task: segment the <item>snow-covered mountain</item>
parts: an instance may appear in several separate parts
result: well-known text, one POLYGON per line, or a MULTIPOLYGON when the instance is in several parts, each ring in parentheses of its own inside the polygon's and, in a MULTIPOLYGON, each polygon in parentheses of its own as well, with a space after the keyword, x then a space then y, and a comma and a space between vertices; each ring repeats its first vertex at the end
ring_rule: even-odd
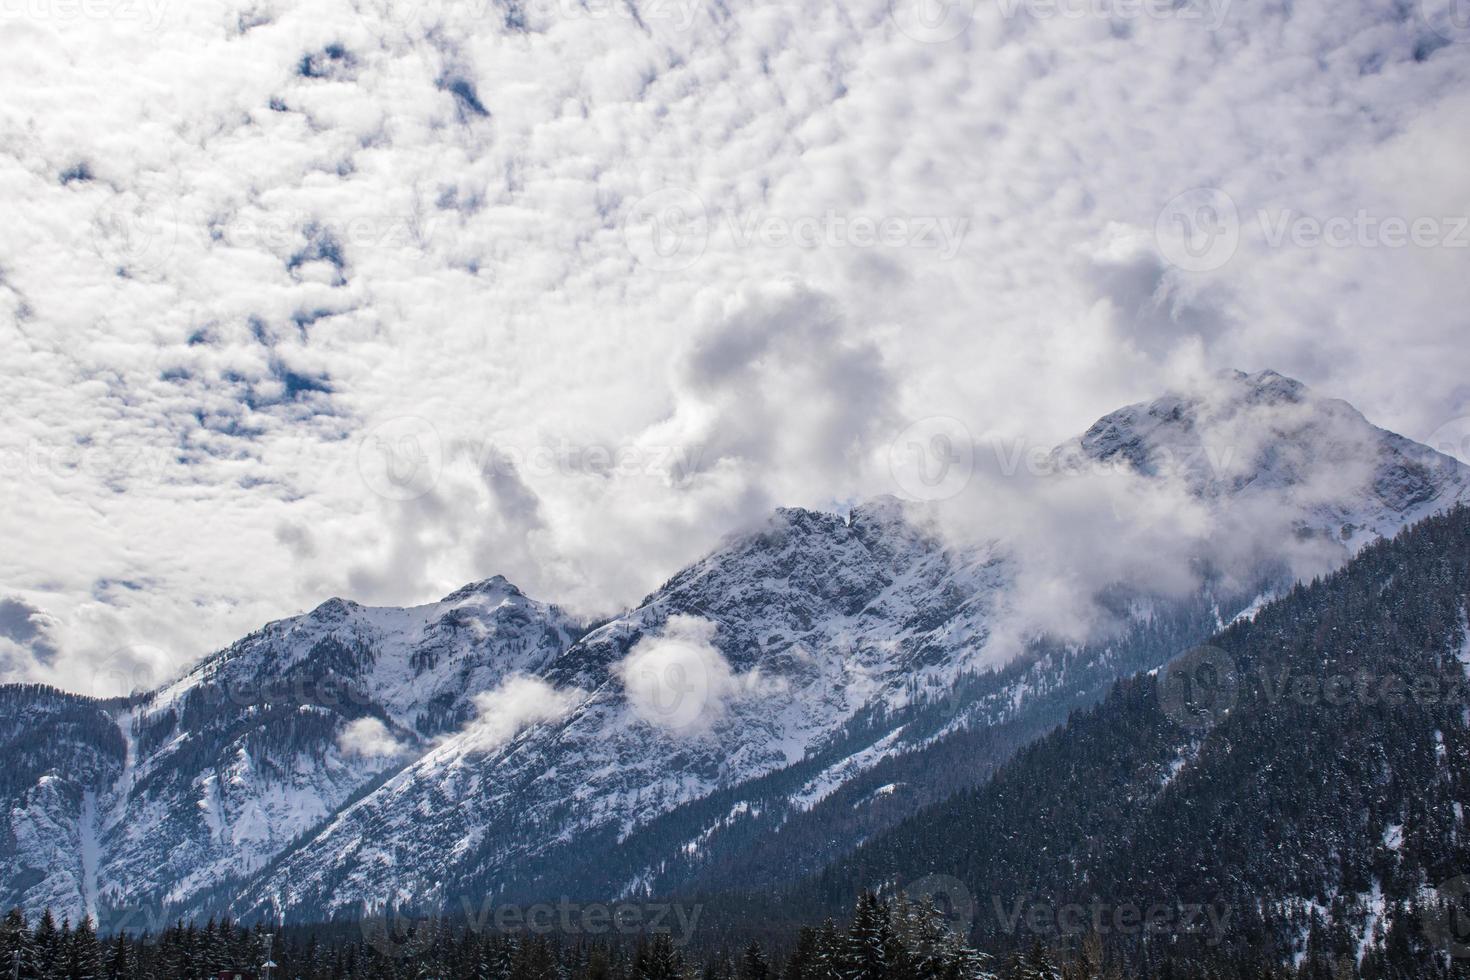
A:
POLYGON ((1431 448, 1370 424, 1349 402, 1317 395, 1300 382, 1268 370, 1253 374, 1229 370, 1189 393, 1171 393, 1153 401, 1131 405, 1104 416, 1080 436, 1055 449, 1052 464, 1063 472, 1085 464, 1080 461, 1121 464, 1144 475, 1178 479, 1195 495, 1246 522, 1285 514, 1296 534, 1327 536, 1354 552, 1367 541, 1386 536, 1464 497, 1470 487, 1470 467, 1431 448))
POLYGON ((48 904, 75 914, 81 909, 83 892, 92 887, 99 857, 95 832, 98 793, 117 785, 128 759, 127 740, 115 721, 127 708, 125 701, 98 701, 35 685, 0 686, 0 749, 6 764, 0 768, 0 797, 5 803, 0 815, 0 864, 4 877, 0 884, 8 901, 32 908, 48 904))
MULTIPOLYGON (((1112 643, 1046 652, 1014 674, 987 673, 985 640, 1007 601, 1015 560, 1001 543, 958 549, 926 521, 927 513, 886 499, 859 507, 847 518, 789 510, 678 575, 636 609, 586 637, 553 664, 546 680, 582 699, 565 718, 533 727, 486 753, 452 739, 349 808, 243 894, 244 910, 304 907, 349 915, 403 901, 439 905, 496 898, 528 898, 549 889, 625 894, 683 883, 670 866, 699 864, 718 852, 715 837, 765 840, 896 756, 920 757, 947 735, 971 726, 1017 722, 1033 733, 1101 692, 1119 674, 1159 663, 1243 608, 1251 595, 1213 596, 1213 620, 1199 615, 1198 602, 1136 605, 1144 622, 1112 643), (708 724, 674 731, 638 710, 618 665, 638 660, 643 643, 688 643, 691 616, 734 680, 693 679, 708 724), (923 708, 936 692, 942 697, 939 723, 923 708), (629 862, 601 858, 619 850, 640 855, 629 862), (777 793, 752 784, 761 780, 785 783, 777 793), (1071 697, 1046 701, 1050 688, 1066 689, 1071 697), (878 718, 858 718, 877 704, 878 718)), ((1190 473, 1189 489, 1236 518, 1287 513, 1294 530, 1340 541, 1345 553, 1368 534, 1385 533, 1467 494, 1466 469, 1449 459, 1370 425, 1345 403, 1315 398, 1297 382, 1268 373, 1225 375, 1193 397, 1172 395, 1109 415, 1073 445, 1097 461, 1126 453, 1139 473, 1161 476, 1160 457, 1212 460, 1206 479, 1190 473)))
POLYGON ((942 688, 979 661, 994 608, 1008 579, 1005 562, 986 549, 958 555, 915 527, 893 500, 880 500, 845 517, 802 510, 780 510, 768 523, 680 573, 633 611, 593 631, 555 660, 541 677, 559 691, 575 692, 576 704, 563 719, 532 726, 487 750, 472 733, 447 740, 329 822, 244 893, 242 909, 307 907, 338 915, 410 901, 444 904, 533 891, 549 856, 571 847, 614 846, 652 818, 712 793, 793 764, 869 703, 902 704, 917 689, 942 688))
MULTIPOLYGON (((1232 666, 1237 684, 1192 694, 1198 715, 1182 709, 1179 686, 1143 674, 1125 680, 1096 709, 1077 713, 1057 735, 1031 744, 987 786, 944 802, 865 845, 764 910, 774 922, 841 914, 856 892, 939 873, 982 898, 972 906, 975 941, 998 956, 1069 931, 1017 926, 1008 909, 1026 909, 1042 895, 1048 908, 1216 909, 1210 928, 1173 928, 1155 945, 1104 923, 1121 956, 1164 949, 1189 961, 1249 953, 1277 965, 1317 957, 1321 975, 1431 976, 1463 948, 1456 904, 1465 864, 1466 811, 1470 804, 1470 721, 1465 688, 1470 650, 1470 509, 1460 508, 1420 523, 1393 540, 1361 551, 1344 569, 1292 592, 1210 639, 1209 663, 1232 666), (1411 950, 1423 955, 1422 966, 1386 969, 1373 960, 1411 950)), ((1266 976, 1272 968, 1246 968, 1241 975, 1266 976)))
MULTIPOLYGON (((997 664, 987 643, 1012 604, 1022 556, 1003 540, 958 545, 928 510, 879 497, 844 516, 786 509, 677 574, 635 608, 590 631, 496 578, 416 609, 368 609, 340 599, 267 627, 206 660, 179 681, 149 695, 112 703, 11 687, 0 701, 0 731, 15 742, 44 715, 49 736, 3 784, 6 863, 0 900, 96 911, 150 902, 161 908, 318 918, 406 903, 445 905, 566 893, 602 897, 728 882, 735 866, 773 876, 801 873, 793 858, 813 839, 829 857, 961 785, 979 782, 1012 750, 1102 694, 1115 677, 1160 663, 1250 606, 1252 591, 1205 580, 1195 595, 1165 601, 1120 584, 1107 595, 1123 627, 1088 644, 1062 644, 1037 635, 1018 660, 997 664)), ((1343 553, 1470 495, 1470 467, 1372 425, 1345 403, 1317 397, 1297 382, 1266 372, 1222 375, 1198 390, 1115 411, 1052 454, 1057 464, 1121 463, 1150 479, 1179 479, 1229 527, 1273 520, 1343 553)))
MULTIPOLYGON (((168 908, 227 878, 250 873, 327 816, 373 778, 423 751, 428 742, 473 716, 473 696, 511 673, 540 671, 578 635, 578 625, 558 609, 529 599, 501 578, 463 587, 439 602, 414 608, 368 608, 336 598, 301 616, 274 622, 205 660, 176 682, 142 697, 105 703, 53 694, 72 713, 86 712, 97 761, 80 771, 55 759, 33 787, 16 787, 5 816, 20 861, 1 883, 9 903, 99 913, 118 908, 168 908), (30 828, 55 824, 79 844, 36 860, 22 846, 30 828)), ((43 751, 54 753, 62 741, 42 732, 43 751)), ((6 702, 37 711, 11 688, 6 702)))

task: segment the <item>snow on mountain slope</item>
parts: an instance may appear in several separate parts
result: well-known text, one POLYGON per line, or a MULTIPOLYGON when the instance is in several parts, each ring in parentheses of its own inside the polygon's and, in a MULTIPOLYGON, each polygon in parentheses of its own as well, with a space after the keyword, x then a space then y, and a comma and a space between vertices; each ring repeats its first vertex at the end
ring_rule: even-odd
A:
POLYGON ((1346 403, 1316 397, 1300 384, 1273 373, 1226 372, 1189 396, 1173 395, 1118 411, 1052 454, 1052 474, 1110 472, 1115 462, 1160 483, 1179 476, 1186 496, 1207 501, 1213 532, 1183 544, 1203 575, 1195 595, 1157 595, 1124 584, 1102 590, 1097 597, 1111 628, 1083 643, 1033 638, 1022 655, 1000 672, 965 678, 938 703, 907 712, 874 713, 862 726, 814 752, 805 763, 740 786, 664 817, 629 844, 633 867, 622 874, 662 893, 774 888, 808 874, 919 809, 984 780, 1022 744, 1104 696, 1115 678, 1155 668, 1240 616, 1249 617, 1298 573, 1339 562, 1376 534, 1392 535, 1404 526, 1466 497, 1467 469, 1458 462, 1369 424, 1346 403), (650 843, 691 826, 700 830, 678 849, 650 843), (723 815, 732 798, 740 801, 738 814, 723 815))
POLYGON ((1429 447, 1374 426, 1347 402, 1317 395, 1301 383, 1269 370, 1253 374, 1225 371, 1197 391, 1170 395, 1114 411, 1053 452, 1053 465, 1063 469, 1080 467, 1087 461, 1124 464, 1143 475, 1179 478, 1192 493, 1227 510, 1241 521, 1268 521, 1284 516, 1298 535, 1317 535, 1340 541, 1349 552, 1470 496, 1470 467, 1429 447))
MULTIPOLYGON (((1000 665, 987 644, 1010 609, 1022 555, 1004 541, 960 547, 936 528, 932 511, 880 497, 843 516, 787 509, 678 573, 636 608, 589 632, 498 578, 467 587, 437 603, 409 609, 370 609, 335 598, 308 614, 268 625, 151 695, 88 709, 91 768, 70 776, 63 745, 3 785, 14 859, 0 885, 30 909, 48 902, 71 912, 149 902, 174 910, 281 914, 300 919, 361 912, 391 903, 528 898, 551 886, 605 894, 696 880, 703 860, 734 861, 788 824, 840 851, 862 828, 824 824, 832 811, 879 805, 898 815, 947 787, 903 769, 903 759, 955 761, 938 742, 961 731, 1013 723, 1017 739, 1093 696, 1119 674, 1157 665, 1248 605, 1250 597, 1204 592, 1164 607, 1158 597, 1120 589, 1117 618, 1138 628, 1122 641, 1032 649, 1025 664, 1000 665), (591 872, 586 854, 615 854, 591 872)), ((1179 479, 1194 497, 1209 502, 1224 534, 1265 540, 1267 561, 1306 540, 1339 554, 1470 495, 1470 469, 1370 423, 1345 403, 1318 397, 1281 375, 1231 373, 1196 391, 1119 409, 1052 454, 1059 467, 1121 463, 1150 479, 1179 479)), ((8 688, 0 725, 20 715, 26 699, 8 688)))
POLYGON ((79 915, 83 909, 82 894, 91 870, 95 829, 93 800, 96 786, 111 784, 123 770, 126 747, 110 713, 120 702, 95 700, 33 685, 0 687, 0 755, 6 762, 0 773, 0 867, 0 901, 35 908, 50 905, 79 915))
MULTIPOLYGON (((632 612, 587 636, 552 664, 545 679, 580 699, 567 718, 530 728, 486 753, 453 738, 340 815, 262 880, 242 892, 238 908, 349 914, 406 901, 440 905, 495 896, 534 896, 537 883, 558 878, 557 855, 619 845, 662 814, 790 766, 838 733, 865 705, 900 710, 919 690, 948 688, 968 672, 987 667, 984 641, 1006 601, 1016 558, 994 543, 968 554, 947 549, 921 513, 885 498, 855 510, 849 519, 792 509, 679 574, 632 612), (697 617, 728 667, 728 677, 692 679, 708 723, 677 732, 640 712, 621 664, 636 662, 647 639, 675 633, 675 646, 685 643, 683 616, 697 617), (400 845, 406 838, 416 844, 407 858, 400 845)), ((1121 409, 1055 453, 1060 462, 1077 453, 1100 463, 1122 459, 1145 476, 1176 476, 1232 520, 1283 518, 1297 533, 1329 536, 1341 553, 1467 495, 1466 467, 1369 424, 1350 405, 1317 397, 1281 375, 1231 372, 1201 392, 1121 409)), ((904 748, 898 729, 876 726, 869 739, 809 778, 786 802, 798 810, 809 808, 904 748)), ((1026 674, 1007 692, 987 692, 988 703, 1008 699, 1011 713, 1046 689, 1051 679, 1026 674)), ((648 866, 630 876, 623 889, 632 891, 655 880, 671 855, 655 850, 648 866)), ((961 709, 950 728, 966 723, 961 709)))
POLYGON ((947 678, 978 663, 989 618, 1007 580, 1006 564, 989 550, 955 556, 905 517, 896 501, 882 500, 854 511, 850 519, 802 510, 780 510, 764 528, 736 540, 678 575, 631 612, 586 636, 553 663, 543 676, 559 689, 582 691, 580 703, 561 721, 529 728, 501 746, 482 752, 465 736, 449 740, 347 809, 243 895, 238 907, 351 913, 409 900, 450 904, 462 897, 530 893, 536 860, 559 844, 587 835, 615 842, 649 819, 683 803, 792 763, 873 700, 902 703, 918 677, 947 678), (652 662, 665 699, 641 705, 628 695, 645 681, 622 666, 672 637, 717 659, 652 662), (412 860, 406 862, 401 845, 412 841, 412 860))
POLYGON ((103 912, 144 902, 162 906, 189 901, 221 880, 255 872, 297 836, 324 819, 370 780, 422 753, 432 738, 458 726, 473 714, 472 697, 514 672, 539 672, 577 636, 579 628, 559 610, 527 598, 501 578, 465 587, 437 603, 408 609, 369 608, 335 598, 307 614, 271 624, 206 660, 172 685, 103 713, 112 765, 72 786, 57 779, 77 779, 55 764, 20 794, 68 794, 79 799, 55 821, 81 827, 80 793, 89 793, 91 826, 66 832, 73 837, 94 834, 96 861, 66 886, 31 887, 13 872, 4 883, 28 908, 48 903, 77 916, 83 907, 103 912))

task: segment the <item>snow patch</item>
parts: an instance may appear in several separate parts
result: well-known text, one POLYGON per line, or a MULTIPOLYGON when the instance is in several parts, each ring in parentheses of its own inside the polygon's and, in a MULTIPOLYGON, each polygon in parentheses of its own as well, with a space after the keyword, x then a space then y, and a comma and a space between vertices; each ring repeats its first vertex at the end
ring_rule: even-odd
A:
POLYGON ((96 792, 90 789, 83 793, 80 817, 80 854, 82 866, 82 896, 85 913, 97 921, 97 874, 100 852, 96 792))
POLYGON ((1257 596, 1243 609, 1232 618, 1230 625, 1246 621, 1253 622, 1257 615, 1277 597, 1273 593, 1267 592, 1257 596))
POLYGON ((1191 763, 1197 758, 1201 745, 1197 740, 1181 747, 1167 765, 1163 774, 1160 788, 1167 787, 1191 763))
POLYGON ((901 727, 891 732, 868 747, 833 764, 805 784, 791 799, 792 805, 801 810, 808 810, 837 789, 854 775, 869 768, 885 755, 898 739, 903 731, 901 727))

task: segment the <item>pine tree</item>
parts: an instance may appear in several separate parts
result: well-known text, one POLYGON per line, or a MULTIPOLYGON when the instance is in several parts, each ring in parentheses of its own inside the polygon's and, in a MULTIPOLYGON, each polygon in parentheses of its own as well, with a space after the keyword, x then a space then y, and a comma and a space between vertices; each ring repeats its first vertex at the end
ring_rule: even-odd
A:
POLYGON ((36 959, 36 975, 42 980, 60 980, 64 967, 62 934, 58 931, 50 908, 46 906, 33 936, 36 959))
POLYGON ((185 976, 183 958, 181 947, 181 930, 177 927, 168 927, 159 937, 155 945, 152 958, 152 967, 155 980, 172 980, 185 976))
POLYGON ((888 910, 873 893, 864 893, 858 901, 849 931, 845 961, 843 965, 843 980, 888 980, 891 935, 888 910))
POLYGON ((490 980, 510 980, 517 950, 516 942, 513 938, 497 937, 493 942, 493 952, 489 959, 491 971, 490 980))
POLYGON ((1018 960, 1017 969, 1012 975, 1017 980, 1062 980, 1062 973, 1050 955, 1038 941, 1033 944, 1030 951, 1018 960))
POLYGON ((205 926, 200 938, 200 954, 205 976, 217 976, 222 970, 235 966, 230 961, 228 946, 228 918, 222 928, 211 915, 205 926))
POLYGON ((781 976, 783 980, 815 980, 814 970, 818 961, 819 932, 811 927, 802 927, 799 932, 795 948, 786 961, 781 976))
POLYGON ((104 974, 109 980, 133 980, 132 958, 129 941, 125 932, 119 931, 110 945, 105 959, 104 974))
POLYGON ((727 949, 722 947, 708 959, 701 974, 702 980, 736 980, 736 972, 734 964, 727 949))
POLYGON ((653 936, 651 941, 641 950, 635 968, 636 980, 678 980, 683 971, 683 961, 670 936, 664 932, 653 936))
POLYGON ((1095 932, 1089 932, 1085 937, 1077 954, 1063 969, 1064 977, 1069 980, 1112 980, 1117 976, 1116 971, 1109 971, 1106 966, 1104 951, 1101 939, 1095 932))
POLYGON ((23 910, 13 907, 0 926, 0 967, 9 975, 18 970, 19 976, 28 980, 37 976, 37 956, 23 910))
POLYGON ((752 940, 746 948, 742 956, 740 975, 740 980, 770 980, 771 970, 765 954, 758 942, 752 940))
POLYGON ((809 980, 842 980, 844 957, 843 941, 833 921, 828 918, 817 935, 816 949, 811 966, 809 980))
POLYGON ((102 973, 102 953, 90 915, 84 915, 72 935, 68 969, 70 980, 100 980, 102 973))

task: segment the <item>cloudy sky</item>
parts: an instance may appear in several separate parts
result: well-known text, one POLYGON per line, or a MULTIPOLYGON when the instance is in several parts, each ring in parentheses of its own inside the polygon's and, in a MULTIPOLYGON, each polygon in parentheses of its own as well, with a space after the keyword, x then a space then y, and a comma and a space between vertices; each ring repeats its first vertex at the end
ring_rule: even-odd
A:
POLYGON ((1274 368, 1351 401, 1378 423, 1417 438, 1458 431, 1469 411, 1470 20, 1446 0, 1349 0, 1341 4, 1186 0, 276 0, 0 0, 0 365, 5 423, 0 429, 0 669, 100 692, 149 682, 254 627, 339 593, 368 603, 420 603, 495 572, 583 614, 629 604, 726 533, 783 504, 834 508, 894 488, 888 453, 897 434, 938 417, 969 435, 1052 445, 1114 408, 1223 367, 1274 368))

